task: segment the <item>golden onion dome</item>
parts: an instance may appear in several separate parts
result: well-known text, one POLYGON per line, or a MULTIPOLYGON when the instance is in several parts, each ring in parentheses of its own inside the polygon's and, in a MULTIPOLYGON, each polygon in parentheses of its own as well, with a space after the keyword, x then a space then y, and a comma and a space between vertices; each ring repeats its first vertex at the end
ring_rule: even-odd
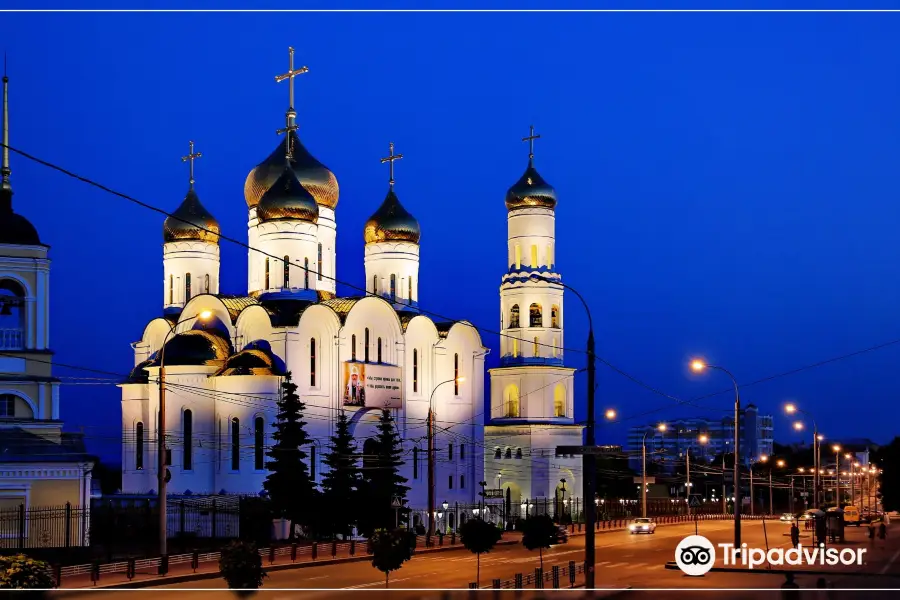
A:
POLYGON ((281 175, 262 196, 257 207, 257 217, 260 222, 279 220, 299 220, 316 223, 319 215, 318 205, 312 195, 301 185, 292 169, 284 167, 281 175))
POLYGON ((519 180, 507 191, 505 203, 508 210, 520 208, 536 207, 554 209, 557 202, 555 190, 543 179, 533 166, 533 161, 529 160, 528 168, 519 180))
MULTIPOLYGON (((339 189, 337 179, 331 171, 310 154, 302 144, 295 131, 290 131, 291 156, 290 165, 297 179, 319 205, 334 209, 338 203, 339 189)), ((244 187, 245 200, 249 208, 256 207, 265 193, 283 173, 287 162, 283 139, 270 155, 261 163, 251 170, 246 179, 244 187)))
POLYGON ((217 221, 205 208, 201 203, 196 193, 192 187, 188 192, 183 202, 164 222, 164 242, 170 242, 194 240, 212 243, 218 243, 220 227, 217 221))
POLYGON ((383 203, 367 221, 364 228, 364 235, 365 243, 392 241, 403 241, 418 244, 421 234, 419 223, 400 203, 391 186, 383 203))

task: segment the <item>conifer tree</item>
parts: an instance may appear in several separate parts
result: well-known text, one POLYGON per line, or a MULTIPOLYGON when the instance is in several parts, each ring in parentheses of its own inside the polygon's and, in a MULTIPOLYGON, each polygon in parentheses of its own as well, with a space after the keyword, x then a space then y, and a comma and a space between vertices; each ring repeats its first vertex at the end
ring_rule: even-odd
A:
POLYGON ((320 516, 324 530, 334 536, 340 535, 346 539, 355 523, 361 504, 359 500, 360 473, 357 463, 356 446, 349 428, 349 422, 345 413, 340 411, 334 434, 331 439, 328 453, 324 455, 323 460, 328 469, 322 480, 321 512, 320 516))
POLYGON ((309 527, 313 523, 316 506, 316 490, 307 465, 304 461, 308 456, 303 447, 313 442, 305 430, 306 422, 302 419, 306 407, 297 394, 297 385, 292 382, 290 371, 285 376, 281 386, 281 398, 278 402, 279 411, 274 426, 276 430, 273 436, 275 443, 266 454, 273 460, 266 462, 266 467, 269 472, 263 484, 271 500, 273 510, 276 516, 287 519, 290 523, 290 537, 293 538, 294 526, 299 525, 309 527))
POLYGON ((358 529, 365 535, 369 535, 376 529, 394 529, 397 518, 393 504, 395 498, 405 501, 409 487, 404 484, 408 481, 400 473, 400 468, 404 464, 402 443, 390 411, 386 408, 379 417, 377 437, 364 447, 364 461, 362 471, 361 494, 366 500, 366 506, 358 514, 358 529))

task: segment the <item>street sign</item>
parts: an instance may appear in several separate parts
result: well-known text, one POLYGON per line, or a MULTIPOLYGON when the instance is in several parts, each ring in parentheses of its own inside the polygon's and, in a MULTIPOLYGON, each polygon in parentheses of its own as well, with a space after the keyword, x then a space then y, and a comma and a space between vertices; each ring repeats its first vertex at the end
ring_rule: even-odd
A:
MULTIPOLYGON (((649 484, 655 484, 655 477, 653 476, 647 476, 646 479, 646 483, 649 484)), ((642 477, 634 477, 634 483, 638 484, 642 483, 643 479, 642 477)))
POLYGON ((400 497, 394 497, 392 503, 392 507, 395 508, 401 508, 403 505, 402 501, 400 497))
POLYGON ((808 492, 803 491, 802 493, 801 491, 799 495, 802 497, 806 497, 808 496, 808 492))
POLYGON ((697 494, 692 494, 690 497, 689 506, 692 507, 700 507, 702 503, 701 496, 697 494))
POLYGON ((485 498, 503 498, 503 491, 498 489, 486 489, 483 494, 485 498))

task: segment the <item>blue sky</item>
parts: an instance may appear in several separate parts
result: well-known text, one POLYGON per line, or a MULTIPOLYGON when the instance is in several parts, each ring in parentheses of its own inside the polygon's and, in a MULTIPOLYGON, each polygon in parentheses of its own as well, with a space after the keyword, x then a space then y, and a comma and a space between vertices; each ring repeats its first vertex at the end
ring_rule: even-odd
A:
MULTIPOLYGON (((363 223, 385 197, 388 170, 378 162, 392 140, 405 158, 397 164, 397 196, 422 224, 420 302, 425 309, 497 329, 499 280, 506 267, 505 192, 526 167, 528 125, 537 127, 536 166, 557 191, 557 268, 591 303, 600 356, 653 387, 683 400, 727 388, 722 376, 694 377, 685 368, 692 354, 703 354, 747 382, 900 337, 898 262, 900 131, 900 14, 148 14, 4 14, 3 39, 11 76, 12 145, 159 207, 174 210, 187 190, 187 168, 180 160, 192 138, 204 156, 197 164, 197 192, 228 234, 246 240, 246 208, 241 191, 247 172, 275 147, 288 92, 272 78, 286 69, 288 45, 311 71, 297 80, 299 133, 310 151, 335 172, 342 188, 338 214, 338 279, 363 286, 363 223)), ((133 365, 130 344, 161 309, 163 217, 13 155, 14 207, 33 221, 52 248, 52 341, 56 361, 124 373, 133 365)), ((813 411, 828 437, 865 436, 885 442, 898 430, 893 420, 899 344, 748 388, 742 397, 775 414, 788 398, 813 411)), ((726 394, 683 407, 600 365, 598 408, 616 407, 624 418, 660 408, 653 419, 726 413, 732 399, 726 394)), ((83 426, 97 452, 114 453, 119 432, 118 388, 64 384, 61 410, 71 430, 83 426)), ((246 289, 246 250, 222 243, 222 291, 236 294, 246 289)), ((567 296, 566 347, 583 348, 587 322, 574 296, 567 296)), ((622 443, 626 426, 650 417, 600 427, 597 441, 622 443)), ((795 442, 786 417, 777 417, 776 439, 795 442)), ((498 361, 498 338, 485 331, 491 367, 498 361)), ((583 367, 585 356, 571 350, 566 361, 583 367)), ((577 411, 584 414, 582 380, 577 411)), ((91 375, 58 368, 60 375, 91 375)))

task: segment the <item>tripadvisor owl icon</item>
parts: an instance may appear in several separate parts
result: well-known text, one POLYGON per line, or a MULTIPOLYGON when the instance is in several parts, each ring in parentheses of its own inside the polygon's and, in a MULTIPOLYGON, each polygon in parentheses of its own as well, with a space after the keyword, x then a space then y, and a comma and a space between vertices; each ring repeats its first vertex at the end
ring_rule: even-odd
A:
POLYGON ((715 549, 713 545, 706 537, 698 535, 692 535, 684 538, 675 549, 675 562, 684 573, 690 576, 701 576, 705 574, 713 567, 715 560, 715 549))

